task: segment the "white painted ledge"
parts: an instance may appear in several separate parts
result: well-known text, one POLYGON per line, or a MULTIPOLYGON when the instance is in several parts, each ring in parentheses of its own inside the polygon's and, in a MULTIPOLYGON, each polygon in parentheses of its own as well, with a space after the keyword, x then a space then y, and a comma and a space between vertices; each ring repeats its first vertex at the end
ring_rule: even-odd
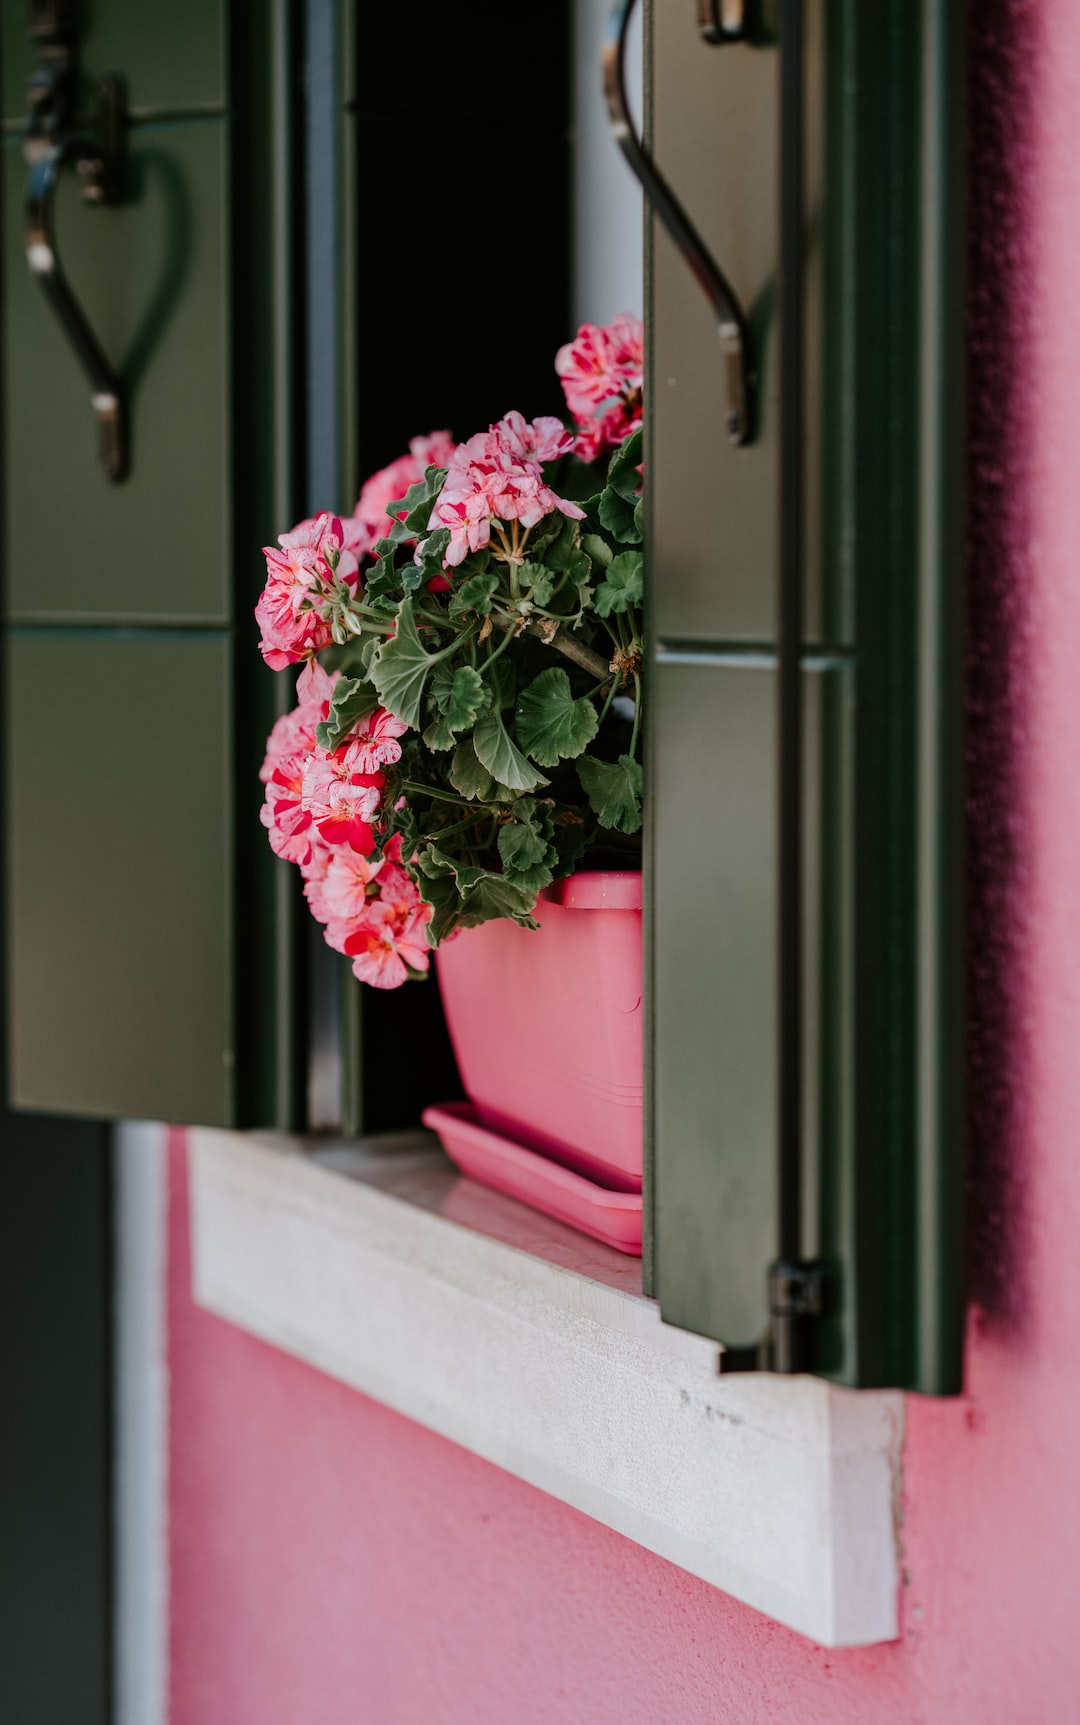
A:
POLYGON ((752 1606, 829 1647, 891 1640, 897 1630, 897 1568, 893 1512, 899 1469, 903 1399, 898 1393, 843 1391, 813 1378, 718 1377, 716 1346, 661 1323, 655 1303, 641 1296, 638 1265, 457 1176, 424 1133, 313 1150, 299 1141, 200 1130, 191 1132, 194 1280, 199 1304, 494 1462, 752 1606))

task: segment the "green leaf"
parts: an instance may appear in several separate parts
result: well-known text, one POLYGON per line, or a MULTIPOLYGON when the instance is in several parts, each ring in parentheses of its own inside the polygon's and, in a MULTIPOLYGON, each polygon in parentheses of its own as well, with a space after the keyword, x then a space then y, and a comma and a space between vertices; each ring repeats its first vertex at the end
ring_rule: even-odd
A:
POLYGON ((499 709, 495 707, 487 712, 476 725, 472 738, 477 757, 499 783, 512 790, 530 791, 549 782, 542 774, 537 773, 513 742, 505 729, 499 709))
POLYGON ((499 708, 503 710, 514 704, 517 693, 517 676, 507 654, 494 660, 489 667, 482 667, 486 672, 486 678, 489 684, 494 690, 494 698, 499 708))
POLYGON ((421 831, 419 817, 415 800, 411 800, 393 812, 391 830, 386 833, 382 841, 383 850, 396 836, 401 842, 401 854, 411 857, 416 854, 420 841, 421 831))
POLYGON ((449 771, 450 784, 463 796, 470 800, 487 798, 493 788, 492 776, 478 761, 471 737, 457 743, 449 771))
POLYGON ((554 588, 555 578, 551 570, 540 564, 525 561, 520 567, 518 574, 519 585, 533 604, 544 608, 551 599, 554 588))
POLYGON ((434 751, 447 751, 455 746, 456 738, 447 716, 440 714, 423 732, 423 741, 428 748, 434 751))
POLYGON ((409 487, 404 498, 390 502, 387 507, 387 514, 395 517, 405 510, 405 519, 394 523, 390 537, 397 544, 423 536, 427 531, 431 514, 446 477, 446 469, 428 467, 423 480, 416 482, 409 487))
POLYGON ((454 669, 448 660, 442 660, 433 670, 430 687, 429 695, 434 701, 440 713, 445 714, 449 708, 454 678, 454 669))
POLYGON ((498 917, 508 917, 530 928, 537 926, 531 915, 536 899, 536 892, 524 889, 495 873, 486 873, 463 893, 464 913, 461 919, 462 926, 470 927, 498 917))
POLYGON ((429 533, 418 548, 424 567, 429 579, 434 575, 444 573, 442 566, 444 556, 450 540, 450 531, 444 527, 429 533))
POLYGON ((592 561, 602 569, 606 570, 612 561, 614 554, 607 541, 597 534, 586 534, 582 540, 582 548, 592 561))
POLYGON ((537 892, 509 881, 504 876, 462 864, 445 850, 430 844, 418 857, 420 876, 418 884, 422 899, 434 906, 435 914, 429 927, 429 937, 436 946, 456 927, 471 927, 495 918, 509 917, 527 927, 537 927, 531 915, 537 892))
POLYGON ((387 516, 396 517, 404 513, 406 517, 417 508, 430 494, 425 473, 424 478, 411 484, 403 497, 389 501, 386 506, 387 516))
POLYGON ((485 614, 490 610, 492 600, 499 587, 498 575, 490 573, 470 575, 454 592, 449 603, 448 613, 450 617, 457 617, 469 612, 485 614))
POLYGON ((613 455, 608 470, 607 485, 627 501, 635 503, 642 488, 642 474, 638 471, 643 459, 643 433, 639 430, 630 435, 613 455))
POLYGON ((524 810, 526 818, 516 818, 499 827, 498 850, 506 870, 521 872, 547 860, 549 841, 538 823, 530 817, 532 805, 532 799, 522 798, 515 808, 515 816, 524 810))
POLYGON ((554 512, 530 530, 529 541, 530 552, 533 560, 547 562, 546 549, 560 538, 566 527, 568 519, 558 512, 554 512))
POLYGON ((378 698, 374 688, 369 682, 342 676, 334 687, 328 719, 316 726, 316 739, 320 747, 330 752, 339 747, 357 722, 374 711, 378 704, 378 698))
POLYGON ((422 699, 428 676, 438 661, 427 653, 421 641, 412 612, 412 600, 407 598, 401 602, 396 614, 397 622, 395 635, 383 644, 373 664, 371 676, 383 705, 395 716, 411 728, 417 728, 420 720, 422 699))
POLYGON ((563 573, 570 569, 572 560, 579 548, 580 525, 577 519, 564 517, 555 536, 543 549, 543 562, 546 567, 556 573, 563 573))
MULTIPOLYGON (((553 866, 545 862, 541 862, 527 869, 514 872, 507 877, 515 888, 530 895, 534 904, 536 897, 543 888, 551 884, 555 877, 553 866)), ((556 853, 552 850, 552 864, 557 860, 556 853)))
POLYGON ((371 668, 373 660, 383 642, 383 638, 376 634, 365 634, 355 646, 356 657, 360 667, 369 681, 371 677, 371 668))
POLYGON ((587 848, 588 842, 588 833, 583 822, 579 821, 572 824, 555 825, 554 842, 557 854, 557 866, 560 877, 570 874, 587 848))
POLYGON ((541 673, 521 695, 516 714, 516 734, 523 750, 542 766, 554 767, 560 759, 578 757, 597 733, 599 717, 589 696, 574 699, 567 672, 557 666, 541 673))
POLYGON ((635 832, 641 827, 642 768, 632 757, 623 754, 616 763, 603 762, 591 756, 578 761, 577 769, 579 778, 600 824, 628 834, 635 832))
POLYGON ((618 541, 634 543, 640 542, 640 535, 635 524, 635 506, 610 487, 601 494, 598 507, 598 515, 601 523, 618 541))
POLYGON ((449 875, 456 880, 459 890, 466 890, 482 878, 486 871, 476 865, 464 864, 444 848, 432 842, 420 855, 418 860, 421 871, 432 879, 449 875))
POLYGON ((376 547, 376 562, 363 576, 365 601, 369 603, 389 593, 397 591, 400 586, 400 580, 394 565, 395 547, 387 537, 379 541, 376 547))
POLYGON ((596 611, 603 618, 615 612, 624 613, 632 606, 641 605, 643 598, 643 579, 644 557, 640 551, 625 551, 615 557, 608 568, 605 581, 594 590, 593 600, 596 611))
POLYGON ((471 666, 459 666, 454 673, 447 704, 443 710, 452 729, 459 730, 472 725, 480 715, 491 703, 491 696, 479 672, 471 666))

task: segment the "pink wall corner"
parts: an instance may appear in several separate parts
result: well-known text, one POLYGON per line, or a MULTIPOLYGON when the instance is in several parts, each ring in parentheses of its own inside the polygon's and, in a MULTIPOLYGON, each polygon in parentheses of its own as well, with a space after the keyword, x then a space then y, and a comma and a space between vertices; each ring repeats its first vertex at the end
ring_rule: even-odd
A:
POLYGON ((1080 1558, 1080 963, 1080 7, 1075 0, 982 0, 972 7, 972 160, 970 674, 972 1315, 965 1396, 948 1402, 909 1398, 903 1515, 903 1636, 895 1644, 847 1653, 825 1652, 462 1450, 195 1308, 190 1299, 183 1134, 171 1140, 171 1725, 660 1725, 1063 1725, 1080 1715, 1080 1648, 1075 1597, 1080 1558))

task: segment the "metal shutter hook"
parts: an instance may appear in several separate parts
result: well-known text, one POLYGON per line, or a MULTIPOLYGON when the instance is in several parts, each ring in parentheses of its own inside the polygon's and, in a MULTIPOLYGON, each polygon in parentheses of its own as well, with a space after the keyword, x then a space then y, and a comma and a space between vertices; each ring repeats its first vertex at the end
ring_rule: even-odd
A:
MULTIPOLYGON (((625 62, 628 27, 637 0, 616 0, 602 51, 603 87, 612 133, 654 209, 716 315, 724 363, 725 397, 725 423, 731 443, 741 446, 750 440, 749 396, 751 383, 748 324, 732 287, 634 129, 626 91, 625 62)), ((699 0, 699 26, 706 41, 733 41, 742 30, 742 8, 728 0, 716 14, 713 0, 699 0)))
POLYGON ((24 238, 28 265, 56 316, 90 384, 92 405, 98 421, 100 463, 105 478, 113 483, 125 478, 128 468, 125 402, 121 382, 109 363, 61 267, 53 232, 53 201, 63 168, 71 164, 79 178, 83 200, 94 206, 109 206, 123 201, 126 152, 123 81, 109 76, 99 87, 97 138, 69 132, 76 106, 77 8, 60 0, 31 0, 29 30, 41 63, 29 82, 30 117, 24 141, 24 155, 29 167, 24 200, 24 238))

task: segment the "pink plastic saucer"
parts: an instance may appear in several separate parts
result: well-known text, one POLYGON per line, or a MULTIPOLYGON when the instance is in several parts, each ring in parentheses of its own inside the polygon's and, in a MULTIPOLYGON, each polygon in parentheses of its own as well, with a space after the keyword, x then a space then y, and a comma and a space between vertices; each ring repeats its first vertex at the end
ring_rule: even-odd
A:
POLYGON ((551 1216, 629 1255, 642 1255, 642 1195, 609 1189, 480 1124, 477 1110, 470 1103, 452 1103, 425 1109, 422 1122, 437 1133, 446 1153, 464 1174, 551 1216))

